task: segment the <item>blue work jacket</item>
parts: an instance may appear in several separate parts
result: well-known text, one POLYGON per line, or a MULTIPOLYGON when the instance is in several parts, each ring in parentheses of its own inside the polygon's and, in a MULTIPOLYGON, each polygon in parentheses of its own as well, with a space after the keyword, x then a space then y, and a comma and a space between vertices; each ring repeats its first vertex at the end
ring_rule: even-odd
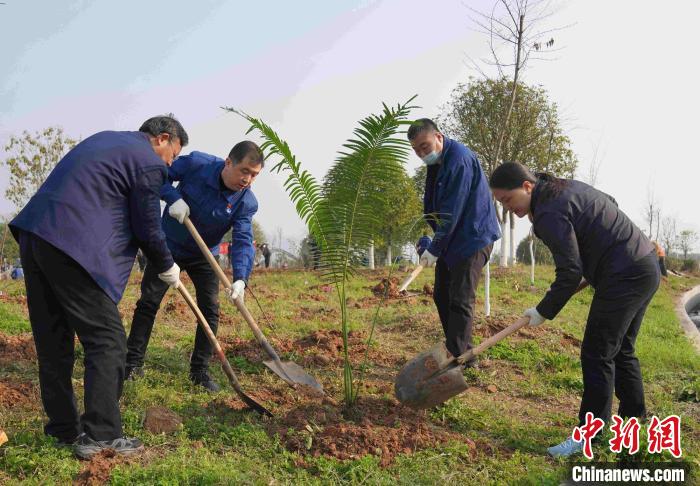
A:
POLYGON ((253 244, 252 219, 258 208, 258 202, 250 188, 239 191, 228 190, 222 185, 221 175, 225 162, 220 158, 201 152, 194 151, 188 155, 180 157, 174 161, 168 172, 169 182, 161 188, 161 197, 167 204, 163 216, 163 227, 169 248, 176 259, 202 256, 201 251, 185 226, 170 216, 168 210, 170 205, 182 198, 190 208, 190 219, 213 254, 217 255, 222 238, 228 230, 233 230, 229 253, 234 279, 247 281, 252 270, 255 252, 253 244), (172 185, 173 181, 179 181, 177 188, 172 185))
POLYGON ((422 236, 418 241, 416 245, 416 249, 419 256, 422 256, 422 253, 430 246, 432 239, 426 235, 427 236, 422 236))
POLYGON ((139 246, 160 273, 174 264, 161 227, 159 191, 168 178, 166 164, 154 151, 145 133, 105 131, 88 137, 65 155, 36 193, 9 225, 18 242, 20 230, 32 233, 64 252, 82 266, 115 303, 121 299, 139 246))
POLYGON ((477 251, 500 238, 501 234, 487 180, 476 157, 470 149, 456 141, 445 137, 440 164, 429 166, 427 170, 424 200, 424 213, 435 234, 428 250, 432 254, 444 259, 448 266, 452 266, 468 258, 477 251), (429 217, 433 213, 437 218, 429 217))

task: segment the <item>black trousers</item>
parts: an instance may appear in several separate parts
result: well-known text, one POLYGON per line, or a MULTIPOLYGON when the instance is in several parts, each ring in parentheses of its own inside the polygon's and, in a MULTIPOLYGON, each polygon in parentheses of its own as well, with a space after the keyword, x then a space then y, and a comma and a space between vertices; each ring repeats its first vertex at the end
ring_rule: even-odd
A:
POLYGON ((20 238, 20 254, 25 273, 28 309, 38 358, 41 395, 44 408, 49 420, 44 429, 45 433, 69 443, 82 431, 95 440, 112 440, 122 436, 122 426, 118 401, 122 391, 126 345, 125 331, 116 305, 77 262, 63 252, 31 233, 22 232, 20 238), (79 417, 71 380, 74 362, 74 338, 76 333, 84 349, 84 414, 79 417))
MULTIPOLYGON (((149 342, 156 315, 164 296, 169 288, 167 284, 160 280, 157 273, 151 264, 147 263, 141 284, 141 296, 136 305, 127 344, 128 348, 126 364, 133 367, 143 366, 147 347, 149 342)), ((218 277, 204 256, 185 259, 176 259, 176 263, 189 275, 195 287, 197 304, 215 335, 217 331, 219 318, 219 286, 218 277)), ((196 331, 194 349, 191 357, 190 368, 193 373, 207 370, 212 353, 212 348, 205 334, 195 321, 196 331)))
POLYGON ((654 251, 619 274, 604 279, 596 288, 589 314, 582 344, 581 354, 584 388, 579 415, 580 424, 585 423, 585 414, 590 411, 596 417, 608 422, 611 415, 613 389, 619 400, 618 414, 622 417, 643 417, 646 413, 641 370, 635 351, 635 342, 647 307, 659 285, 659 268, 656 256, 654 251))
POLYGON ((437 308, 446 339, 446 347, 454 356, 458 356, 472 348, 473 312, 476 291, 482 270, 490 258, 492 243, 479 250, 468 258, 449 268, 442 258, 438 259, 436 264, 434 289, 433 298, 437 308))

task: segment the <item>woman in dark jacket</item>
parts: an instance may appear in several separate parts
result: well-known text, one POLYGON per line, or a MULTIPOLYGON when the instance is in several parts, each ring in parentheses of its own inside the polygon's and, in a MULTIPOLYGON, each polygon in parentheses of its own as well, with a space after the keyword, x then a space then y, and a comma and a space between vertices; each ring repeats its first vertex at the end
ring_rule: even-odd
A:
MULTIPOLYGON (((584 424, 587 411, 608 423, 611 417, 613 389, 620 402, 618 413, 621 417, 642 417, 646 414, 641 372, 635 352, 635 342, 646 309, 659 284, 659 269, 654 246, 619 208, 613 198, 580 181, 560 179, 546 174, 533 175, 523 164, 505 162, 495 170, 490 179, 490 186, 496 200, 519 217, 528 216, 533 223, 534 232, 552 252, 556 268, 556 279, 538 305, 525 311, 525 315, 530 317, 530 325, 535 326, 555 317, 574 293, 589 284, 595 289, 581 348, 581 359, 584 387, 579 414, 579 425, 584 424)), ((569 439, 547 450, 552 456, 568 456, 581 450, 583 443, 569 439)))

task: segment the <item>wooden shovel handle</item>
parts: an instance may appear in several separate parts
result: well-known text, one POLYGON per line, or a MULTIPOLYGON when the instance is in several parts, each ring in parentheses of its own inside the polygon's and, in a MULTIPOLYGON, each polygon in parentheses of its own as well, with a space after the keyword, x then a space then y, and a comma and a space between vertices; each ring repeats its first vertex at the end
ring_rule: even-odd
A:
POLYGON ((463 354, 456 358, 456 362, 463 364, 475 356, 480 354, 500 341, 504 339, 529 323, 530 317, 524 316, 517 321, 479 344, 478 346, 467 351, 463 354))
MULTIPOLYGON (((224 272, 221 268, 208 247, 191 221, 189 217, 185 217, 184 224, 226 289, 231 289, 231 284, 224 272)), ((244 304, 239 298, 233 302, 246 321, 251 329, 256 339, 271 358, 276 361, 279 361, 279 357, 259 328, 254 319, 244 304)))
POLYGON ((420 274, 424 267, 420 263, 404 281, 399 288, 398 291, 399 292, 405 291, 412 281, 420 274))

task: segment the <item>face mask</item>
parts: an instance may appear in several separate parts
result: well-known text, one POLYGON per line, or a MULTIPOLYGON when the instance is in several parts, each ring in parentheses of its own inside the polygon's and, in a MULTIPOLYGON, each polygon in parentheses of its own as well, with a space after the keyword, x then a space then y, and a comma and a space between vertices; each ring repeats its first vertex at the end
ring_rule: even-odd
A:
POLYGON ((433 151, 423 157, 422 160, 427 166, 430 166, 435 164, 439 161, 440 157, 440 152, 434 151, 433 151))

